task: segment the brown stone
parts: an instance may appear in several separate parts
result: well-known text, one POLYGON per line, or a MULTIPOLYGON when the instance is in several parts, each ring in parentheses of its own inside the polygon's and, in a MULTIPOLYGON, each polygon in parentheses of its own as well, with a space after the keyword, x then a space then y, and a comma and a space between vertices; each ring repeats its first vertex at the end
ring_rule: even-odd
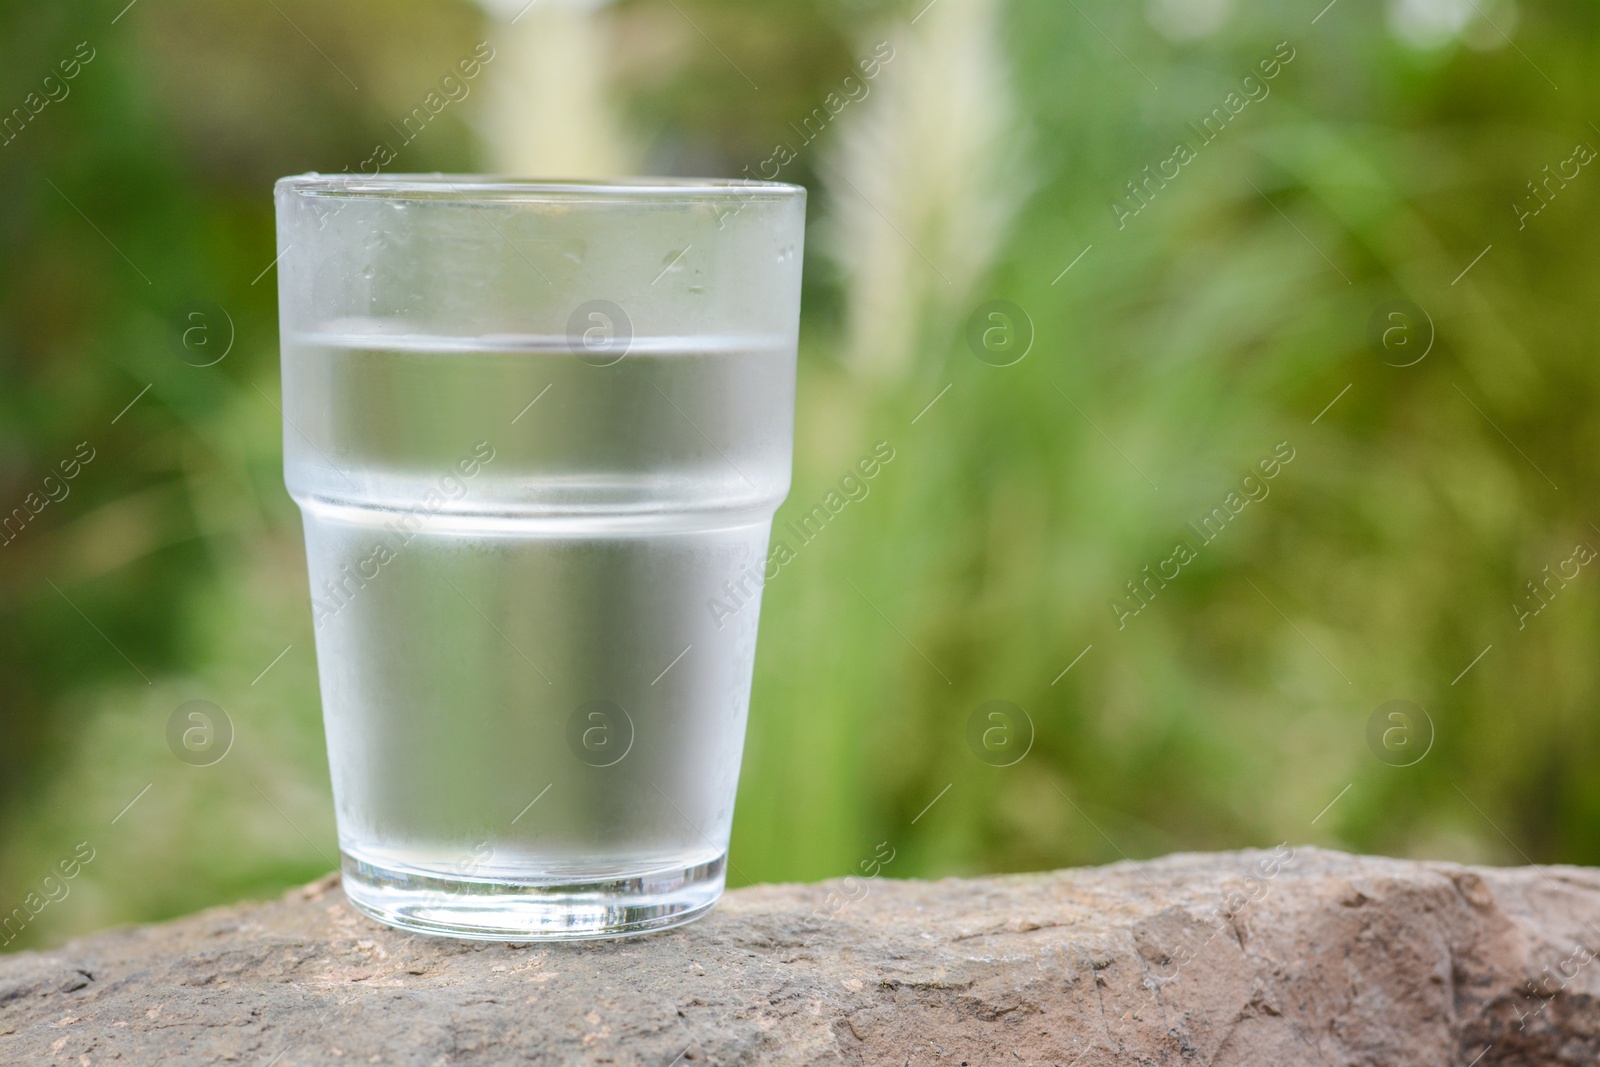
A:
POLYGON ((943 882, 872 880, 753 887, 730 892, 712 916, 676 931, 623 941, 516 946, 443 940, 391 931, 354 913, 330 877, 271 903, 227 906, 165 924, 109 932, 53 950, 0 957, 0 1064, 450 1064, 557 1063, 668 1065, 740 1064, 1277 1065, 1594 1065, 1600 1056, 1600 871, 1566 867, 1490 869, 1286 849, 1183 856, 1092 869, 943 882))

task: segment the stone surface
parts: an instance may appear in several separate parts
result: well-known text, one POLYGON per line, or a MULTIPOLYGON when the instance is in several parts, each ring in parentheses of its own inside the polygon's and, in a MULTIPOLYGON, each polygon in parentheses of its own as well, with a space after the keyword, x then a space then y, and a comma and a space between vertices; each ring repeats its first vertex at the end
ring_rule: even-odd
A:
POLYGON ((166 924, 109 932, 52 951, 0 957, 0 1064, 396 1064, 611 1063, 655 1066, 721 1064, 1128 1064, 1527 1065, 1600 1063, 1600 872, 1576 868, 1480 869, 1281 848, 1275 851, 1179 856, 1094 869, 934 883, 869 879, 732 891, 709 918, 676 931, 625 941, 512 947, 411 936, 373 924, 352 911, 331 877, 274 902, 220 908, 166 924))

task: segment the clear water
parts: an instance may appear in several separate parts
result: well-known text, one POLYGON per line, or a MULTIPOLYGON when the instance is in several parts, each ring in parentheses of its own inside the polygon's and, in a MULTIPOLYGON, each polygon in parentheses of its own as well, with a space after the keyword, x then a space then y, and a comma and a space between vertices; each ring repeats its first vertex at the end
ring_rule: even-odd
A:
POLYGON ((304 516, 322 696, 341 847, 356 862, 399 873, 541 887, 627 879, 719 862, 727 847, 750 692, 762 567, 773 510, 788 490, 793 412, 793 348, 760 340, 639 339, 620 363, 600 368, 574 357, 562 339, 385 337, 356 322, 348 333, 284 339, 287 482, 304 516), (743 605, 731 616, 711 610, 712 600, 743 605))

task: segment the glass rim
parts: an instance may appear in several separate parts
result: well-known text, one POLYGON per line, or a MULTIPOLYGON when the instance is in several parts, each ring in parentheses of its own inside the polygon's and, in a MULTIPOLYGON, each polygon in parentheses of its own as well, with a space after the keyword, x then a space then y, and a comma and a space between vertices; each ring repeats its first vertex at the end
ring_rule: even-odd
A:
POLYGON ((367 175, 308 173, 278 178, 274 190, 304 196, 477 203, 494 201, 527 203, 591 201, 596 202, 636 203, 708 202, 764 200, 779 201, 806 196, 805 187, 781 182, 723 178, 636 177, 617 179, 536 179, 487 174, 424 173, 367 175))

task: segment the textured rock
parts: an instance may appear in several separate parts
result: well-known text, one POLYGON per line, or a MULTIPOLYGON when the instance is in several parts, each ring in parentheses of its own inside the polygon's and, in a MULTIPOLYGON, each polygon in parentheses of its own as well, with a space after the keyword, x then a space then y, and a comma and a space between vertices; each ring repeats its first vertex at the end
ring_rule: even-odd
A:
POLYGON ((224 907, 166 924, 107 933, 49 952, 0 957, 0 1064, 459 1064, 541 1062, 644 1064, 1107 1064, 1516 1065, 1600 1063, 1600 872, 1575 868, 1482 869, 1288 849, 1171 858, 1033 875, 929 883, 873 880, 735 890, 710 917, 677 931, 624 941, 518 947, 433 939, 391 931, 354 914, 331 877, 272 903, 224 907))

